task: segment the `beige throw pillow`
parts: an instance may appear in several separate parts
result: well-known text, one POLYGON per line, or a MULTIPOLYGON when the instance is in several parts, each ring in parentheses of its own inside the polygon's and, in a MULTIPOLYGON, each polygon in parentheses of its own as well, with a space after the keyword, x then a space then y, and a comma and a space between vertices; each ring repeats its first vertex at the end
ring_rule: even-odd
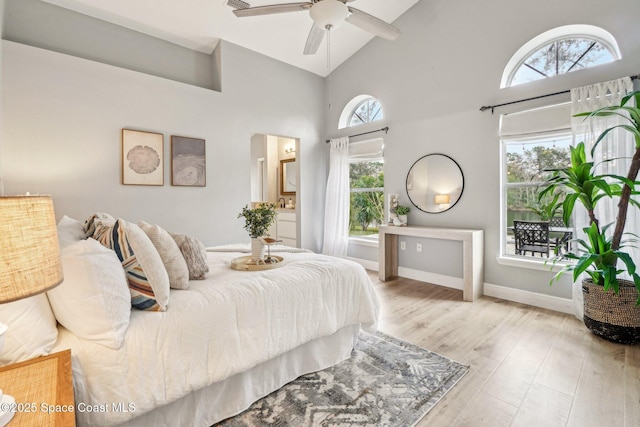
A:
POLYGON ((205 279, 209 270, 205 245, 195 237, 170 233, 171 237, 175 240, 188 266, 190 280, 201 280, 205 279))
POLYGON ((137 225, 142 229, 152 242, 158 252, 167 271, 169 279, 170 287, 174 289, 188 289, 189 285, 189 271, 188 266, 175 240, 171 237, 169 233, 159 226, 149 224, 144 221, 139 221, 137 225))

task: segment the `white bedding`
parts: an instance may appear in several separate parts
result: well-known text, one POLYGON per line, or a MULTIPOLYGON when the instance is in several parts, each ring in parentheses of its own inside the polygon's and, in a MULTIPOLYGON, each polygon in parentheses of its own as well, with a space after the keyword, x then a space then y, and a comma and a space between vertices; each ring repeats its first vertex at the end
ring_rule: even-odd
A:
POLYGON ((105 426, 118 424, 183 397, 191 392, 251 368, 313 339, 330 335, 344 326, 360 324, 365 330, 373 330, 377 327, 378 303, 371 283, 362 266, 350 261, 311 253, 289 253, 285 256, 287 263, 281 268, 259 272, 242 272, 229 269, 230 260, 242 254, 227 252, 208 252, 210 272, 205 281, 191 281, 189 290, 171 290, 168 312, 133 311, 123 347, 117 350, 79 339, 61 327, 56 349, 72 348, 77 417, 79 425, 105 426), (119 402, 136 411, 132 412, 112 410, 119 402))

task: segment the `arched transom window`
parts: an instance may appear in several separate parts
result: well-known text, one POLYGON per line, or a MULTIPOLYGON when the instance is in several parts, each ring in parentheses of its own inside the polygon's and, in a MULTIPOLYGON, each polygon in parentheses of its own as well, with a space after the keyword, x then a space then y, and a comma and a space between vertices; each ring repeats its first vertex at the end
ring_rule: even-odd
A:
POLYGON ((383 119, 383 111, 380 102, 375 98, 369 95, 359 95, 352 99, 345 107, 342 112, 339 122, 339 129, 343 128, 350 127, 383 119))
POLYGON ((383 117, 382 109, 380 103, 376 99, 371 97, 366 99, 358 104, 353 110, 350 115, 349 122, 349 127, 382 119, 383 117))
POLYGON ((502 87, 513 86, 607 63, 612 62, 620 58, 615 39, 607 32, 597 27, 582 25, 559 27, 542 34, 533 39, 516 52, 505 70, 502 87))

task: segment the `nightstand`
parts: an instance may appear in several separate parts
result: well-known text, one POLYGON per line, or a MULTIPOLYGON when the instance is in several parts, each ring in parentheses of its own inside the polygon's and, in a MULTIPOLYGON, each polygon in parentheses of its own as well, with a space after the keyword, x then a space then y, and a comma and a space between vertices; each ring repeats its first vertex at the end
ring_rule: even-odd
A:
POLYGON ((72 381, 71 354, 70 349, 60 352, 7 366, 0 368, 0 388, 6 394, 12 395, 16 402, 16 413, 12 420, 8 423, 6 427, 31 426, 37 427, 50 426, 75 426, 75 416, 74 397, 72 381))

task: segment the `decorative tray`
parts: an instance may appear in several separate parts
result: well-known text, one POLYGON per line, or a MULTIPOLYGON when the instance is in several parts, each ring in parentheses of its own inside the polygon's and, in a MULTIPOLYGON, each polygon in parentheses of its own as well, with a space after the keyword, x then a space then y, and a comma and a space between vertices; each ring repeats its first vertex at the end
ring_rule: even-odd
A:
POLYGON ((269 258, 273 261, 268 263, 269 257, 265 257, 265 261, 257 264, 253 261, 251 256, 242 256, 231 260, 231 268, 236 270, 245 271, 257 271, 273 269, 281 267, 285 264, 283 257, 277 256, 272 256, 269 258))

